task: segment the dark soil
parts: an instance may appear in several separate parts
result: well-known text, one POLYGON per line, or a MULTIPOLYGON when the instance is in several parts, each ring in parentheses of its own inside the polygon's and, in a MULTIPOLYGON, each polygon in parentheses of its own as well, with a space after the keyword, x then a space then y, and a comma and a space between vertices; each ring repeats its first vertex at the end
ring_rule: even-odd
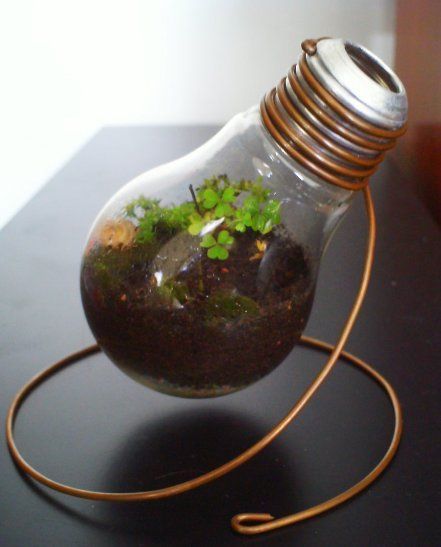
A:
POLYGON ((137 380, 158 390, 179 396, 202 397, 222 395, 242 388, 264 376, 282 362, 299 339, 308 318, 313 298, 314 286, 311 265, 304 249, 289 238, 280 225, 268 235, 259 237, 260 251, 253 231, 238 235, 227 260, 210 260, 196 239, 183 232, 166 241, 160 239, 153 245, 136 244, 128 248, 107 248, 97 245, 88 251, 83 261, 81 283, 83 303, 90 326, 98 342, 109 357, 124 371, 137 380))

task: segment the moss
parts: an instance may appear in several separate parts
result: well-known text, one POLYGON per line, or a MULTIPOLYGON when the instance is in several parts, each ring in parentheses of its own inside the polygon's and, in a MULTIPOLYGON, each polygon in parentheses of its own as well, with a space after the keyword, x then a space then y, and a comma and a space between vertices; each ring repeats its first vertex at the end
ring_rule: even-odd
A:
POLYGON ((252 317, 259 316, 259 305, 251 298, 229 292, 217 292, 206 299, 205 308, 209 319, 218 318, 229 320, 238 318, 246 315, 252 317))

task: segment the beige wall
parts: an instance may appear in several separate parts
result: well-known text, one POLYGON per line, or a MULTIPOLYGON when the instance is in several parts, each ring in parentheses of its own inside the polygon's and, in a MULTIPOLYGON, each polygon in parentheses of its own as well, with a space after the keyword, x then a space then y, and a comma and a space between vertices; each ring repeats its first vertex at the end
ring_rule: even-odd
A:
POLYGON ((35 192, 60 165, 100 127, 107 124, 186 123, 222 123, 234 114, 257 102, 265 91, 274 85, 296 59, 303 38, 325 35, 342 36, 363 43, 388 62, 392 61, 394 46, 394 0, 47 0, 16 0, 2 3, 0 18, 0 63, 2 74, 0 109, 0 180, 2 195, 0 202, 0 226, 35 192))

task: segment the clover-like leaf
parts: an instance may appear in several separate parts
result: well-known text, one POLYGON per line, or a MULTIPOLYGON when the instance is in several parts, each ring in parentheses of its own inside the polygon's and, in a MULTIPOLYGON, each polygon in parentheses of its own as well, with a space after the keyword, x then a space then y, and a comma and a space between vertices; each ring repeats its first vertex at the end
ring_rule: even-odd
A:
POLYGON ((218 250, 218 258, 221 260, 225 260, 228 258, 229 254, 228 250, 224 247, 220 246, 217 246, 218 250))
POLYGON ((208 248, 207 256, 212 259, 217 259, 224 260, 228 258, 229 254, 227 247, 228 246, 234 243, 234 239, 231 235, 227 230, 221 230, 217 237, 217 241, 211 234, 207 234, 203 239, 201 243, 201 246, 208 248))
POLYGON ((213 189, 209 188, 205 190, 204 190, 202 195, 203 197, 203 202, 202 204, 205 209, 211 209, 216 206, 216 205, 219 201, 219 196, 213 189))
POLYGON ((207 256, 212 259, 216 259, 225 260, 228 258, 229 254, 228 250, 224 247, 222 245, 216 244, 216 245, 208 249, 207 256))
POLYGON ((233 210, 231 206, 227 203, 221 203, 216 207, 215 211, 215 215, 217 218, 226 217, 227 217, 233 214, 233 210))
POLYGON ((230 245, 234 242, 234 238, 231 236, 227 230, 222 230, 219 234, 217 239, 218 243, 222 244, 223 245, 230 245))
POLYGON ((236 197, 234 188, 230 187, 228 187, 223 191, 222 198, 222 202, 226 203, 230 203, 234 202, 236 197))
POLYGON ((200 244, 201 246, 202 247, 207 248, 214 247, 212 246, 216 245, 216 240, 213 236, 212 234, 206 234, 202 239, 200 244))

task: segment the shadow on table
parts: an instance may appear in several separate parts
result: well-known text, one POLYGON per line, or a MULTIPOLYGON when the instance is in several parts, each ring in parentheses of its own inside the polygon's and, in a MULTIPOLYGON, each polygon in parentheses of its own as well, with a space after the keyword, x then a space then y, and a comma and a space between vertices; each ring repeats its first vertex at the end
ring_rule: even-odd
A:
MULTIPOLYGON (((169 499, 133 504, 109 504, 100 506, 100 513, 129 536, 161 540, 170 546, 188 536, 192 545, 207 543, 211 537, 221 544, 223 539, 230 542, 233 537, 229 522, 232 516, 241 512, 269 512, 278 516, 292 511, 294 496, 297 505, 300 494, 291 455, 284 453, 278 440, 264 452, 231 473, 200 488, 169 499)), ((234 457, 260 439, 267 432, 257 427, 250 419, 227 411, 209 413, 196 412, 174 415, 152 427, 141 428, 133 432, 112 462, 105 485, 113 491, 138 490, 163 487, 193 478, 218 466, 234 457)))
MULTIPOLYGON (((229 545, 240 539, 230 529, 230 520, 235 514, 243 512, 262 512, 283 516, 302 506, 302 488, 295 474, 295 462, 292 454, 286 453, 280 440, 276 440, 260 454, 231 473, 211 483, 173 498, 143 502, 124 503, 94 502, 94 516, 70 507, 68 497, 65 505, 27 478, 30 487, 55 508, 87 525, 110 532, 117 543, 159 541, 167 545, 229 545)), ((119 451, 109 458, 110 463, 101 486, 102 490, 118 492, 156 489, 188 480, 221 465, 260 439, 267 431, 256 425, 250 418, 225 410, 218 410, 203 414, 195 411, 172 415, 161 421, 138 428, 131 432, 119 451)))

